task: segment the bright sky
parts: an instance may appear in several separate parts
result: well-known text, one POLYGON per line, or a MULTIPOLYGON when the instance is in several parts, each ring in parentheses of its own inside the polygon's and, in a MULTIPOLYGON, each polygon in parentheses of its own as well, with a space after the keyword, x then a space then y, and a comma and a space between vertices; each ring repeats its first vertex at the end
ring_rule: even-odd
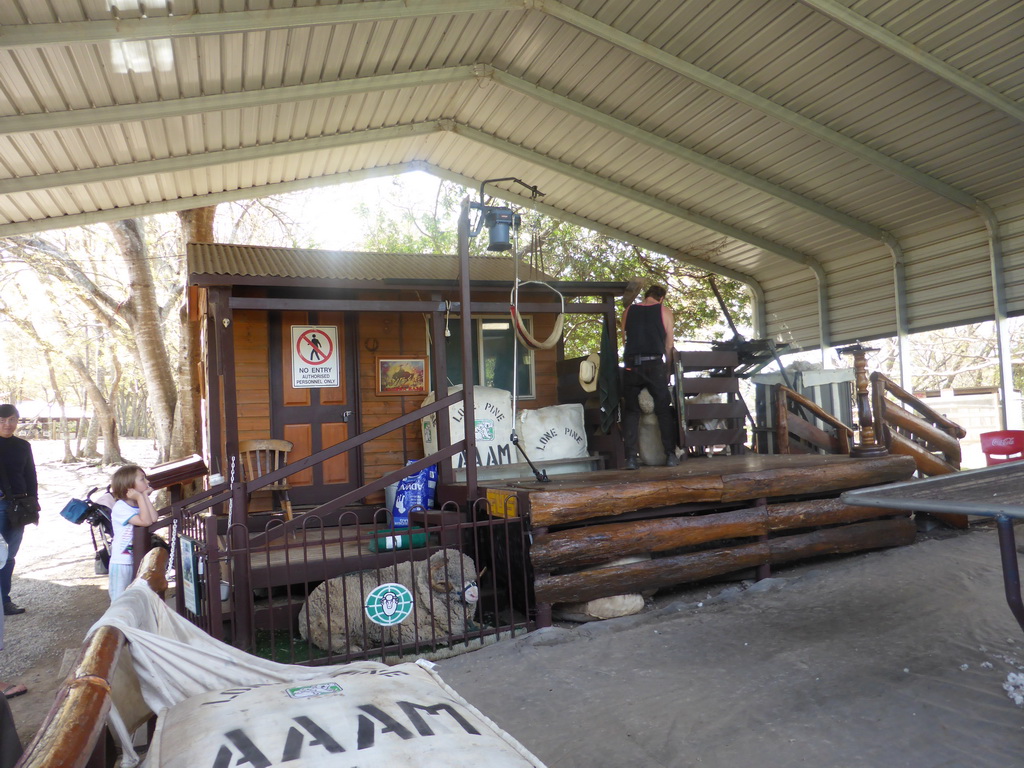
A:
POLYGON ((296 220, 305 223, 322 248, 330 250, 351 250, 362 243, 367 223, 358 215, 357 208, 359 202, 374 210, 394 200, 396 188, 402 191, 400 197, 419 209, 432 209, 441 180, 420 170, 393 177, 386 177, 320 188, 296 197, 301 201, 291 213, 296 220))

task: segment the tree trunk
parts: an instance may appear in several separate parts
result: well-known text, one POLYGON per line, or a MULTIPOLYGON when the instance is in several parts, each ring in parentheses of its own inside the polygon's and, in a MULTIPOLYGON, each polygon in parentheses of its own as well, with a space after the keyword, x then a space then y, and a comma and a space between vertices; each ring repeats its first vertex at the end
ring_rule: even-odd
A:
POLYGON ((60 427, 64 450, 64 456, 62 462, 66 464, 74 462, 75 458, 71 450, 69 430, 66 415, 65 400, 58 384, 52 358, 48 350, 43 349, 43 354, 47 365, 51 386, 53 387, 54 395, 60 410, 60 427))
MULTIPOLYGON (((93 400, 94 417, 93 423, 97 425, 103 437, 104 447, 101 460, 101 464, 121 464, 126 463, 120 452, 115 410, 105 397, 80 360, 70 359, 71 363, 80 376, 93 400)), ((93 456, 97 455, 95 430, 92 426, 83 454, 87 456, 93 456)))
POLYGON ((188 243, 192 242, 205 243, 215 242, 213 226, 216 209, 216 205, 191 209, 177 212, 183 231, 183 242, 188 243))
POLYGON ((121 252, 128 272, 130 292, 128 301, 132 318, 131 327, 147 387, 147 396, 158 447, 158 463, 170 460, 177 389, 162 332, 160 310, 148 258, 147 249, 139 220, 129 219, 109 224, 121 252))
MULTIPOLYGON (((198 452, 198 436, 199 428, 197 416, 198 384, 196 378, 199 365, 198 345, 189 319, 188 302, 189 294, 187 290, 179 313, 180 331, 180 351, 177 370, 177 380, 179 384, 175 431, 174 456, 183 457, 198 452)), ((213 227, 216 205, 177 212, 182 226, 183 243, 198 242, 211 243, 215 241, 213 227)))

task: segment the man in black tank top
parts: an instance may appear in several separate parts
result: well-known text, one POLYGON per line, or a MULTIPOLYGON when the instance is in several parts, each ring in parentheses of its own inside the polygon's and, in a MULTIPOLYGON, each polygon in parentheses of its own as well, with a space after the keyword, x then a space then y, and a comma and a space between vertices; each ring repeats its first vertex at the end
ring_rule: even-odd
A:
POLYGON ((637 469, 639 465, 637 448, 640 416, 639 393, 646 387, 652 396, 662 440, 667 456, 666 466, 676 466, 679 462, 675 452, 677 427, 671 411, 668 384, 674 348, 674 320, 672 312, 663 302, 666 292, 665 288, 654 284, 646 292, 642 303, 629 306, 623 313, 622 324, 625 340, 623 387, 623 435, 627 469, 637 469))

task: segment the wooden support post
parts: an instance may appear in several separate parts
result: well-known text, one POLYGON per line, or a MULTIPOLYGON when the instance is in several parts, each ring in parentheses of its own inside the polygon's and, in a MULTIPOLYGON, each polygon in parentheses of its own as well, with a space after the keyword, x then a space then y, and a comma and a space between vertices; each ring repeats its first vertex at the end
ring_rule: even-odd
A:
MULTIPOLYGON (((756 578, 758 581, 766 579, 771 576, 771 564, 766 562, 757 567, 756 578)), ((755 506, 758 511, 764 510, 762 513, 767 520, 767 498, 761 497, 756 500, 755 506)), ((768 534, 766 532, 759 537, 759 541, 768 541, 768 534)))
POLYGON ((776 384, 771 387, 774 410, 776 450, 777 454, 788 454, 792 452, 789 439, 788 426, 789 412, 786 404, 786 400, 781 391, 781 385, 776 384))
MULTIPOLYGON (((208 606, 209 625, 207 631, 213 638, 224 641, 223 607, 219 597, 220 582, 222 578, 221 573, 221 556, 218 544, 218 522, 215 515, 210 515, 203 520, 205 532, 205 540, 207 559, 206 571, 208 584, 213 585, 212 589, 208 591, 210 599, 208 606)), ((237 601, 231 595, 232 605, 237 601)))
POLYGON ((855 377, 857 392, 858 417, 860 428, 858 439, 851 448, 850 455, 856 457, 871 457, 887 455, 889 450, 877 438, 871 407, 867 370, 866 353, 878 350, 855 344, 838 350, 840 354, 850 354, 854 357, 855 377))
MULTIPOLYGON (((534 569, 534 584, 538 581, 550 577, 549 573, 536 571, 537 566, 532 559, 532 545, 530 542, 536 540, 536 537, 542 537, 548 533, 547 528, 540 528, 533 531, 530 535, 530 540, 524 543, 527 548, 527 561, 533 563, 534 569)), ((553 622, 552 610, 553 608, 552 603, 547 601, 544 602, 538 601, 536 607, 536 619, 538 628, 547 627, 551 626, 553 622)))

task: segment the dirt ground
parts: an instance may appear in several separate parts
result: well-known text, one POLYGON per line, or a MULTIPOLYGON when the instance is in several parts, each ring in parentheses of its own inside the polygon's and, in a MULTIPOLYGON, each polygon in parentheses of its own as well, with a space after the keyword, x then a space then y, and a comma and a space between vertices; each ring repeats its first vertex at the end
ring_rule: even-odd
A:
MULTIPOLYGON (((77 656, 85 633, 108 606, 107 577, 94 574, 93 549, 87 524, 75 525, 60 517, 59 512, 71 497, 81 498, 93 487, 106 485, 113 468, 91 466, 85 463, 62 464, 63 446, 60 441, 32 440, 40 486, 41 519, 39 527, 29 526, 17 558, 12 587, 12 599, 27 610, 25 614, 5 617, 4 650, 0 651, 0 680, 25 683, 30 692, 9 701, 23 744, 33 736, 52 705, 56 692, 77 656)), ((147 466, 155 461, 153 441, 123 439, 120 444, 125 459, 147 466)))
MULTIPOLYGON (((681 768, 685 766, 859 768, 1002 767, 1021 764, 1024 751, 1024 712, 1011 696, 1024 700, 1024 638, 1004 600, 996 533, 983 524, 965 534, 935 530, 910 547, 814 562, 783 570, 770 580, 685 589, 657 597, 642 614, 609 621, 553 627, 440 662, 437 669, 450 685, 553 768, 681 768)), ((88 531, 57 516, 65 501, 104 481, 109 470, 59 464, 59 444, 35 443, 44 490, 42 526, 28 532, 15 575, 14 598, 30 612, 9 618, 0 659, 0 679, 24 681, 31 692, 10 702, 24 741, 36 732, 77 652, 85 632, 107 606, 106 577, 95 575, 88 531)), ((152 445, 126 442, 125 455, 145 465, 152 462, 152 445)))

